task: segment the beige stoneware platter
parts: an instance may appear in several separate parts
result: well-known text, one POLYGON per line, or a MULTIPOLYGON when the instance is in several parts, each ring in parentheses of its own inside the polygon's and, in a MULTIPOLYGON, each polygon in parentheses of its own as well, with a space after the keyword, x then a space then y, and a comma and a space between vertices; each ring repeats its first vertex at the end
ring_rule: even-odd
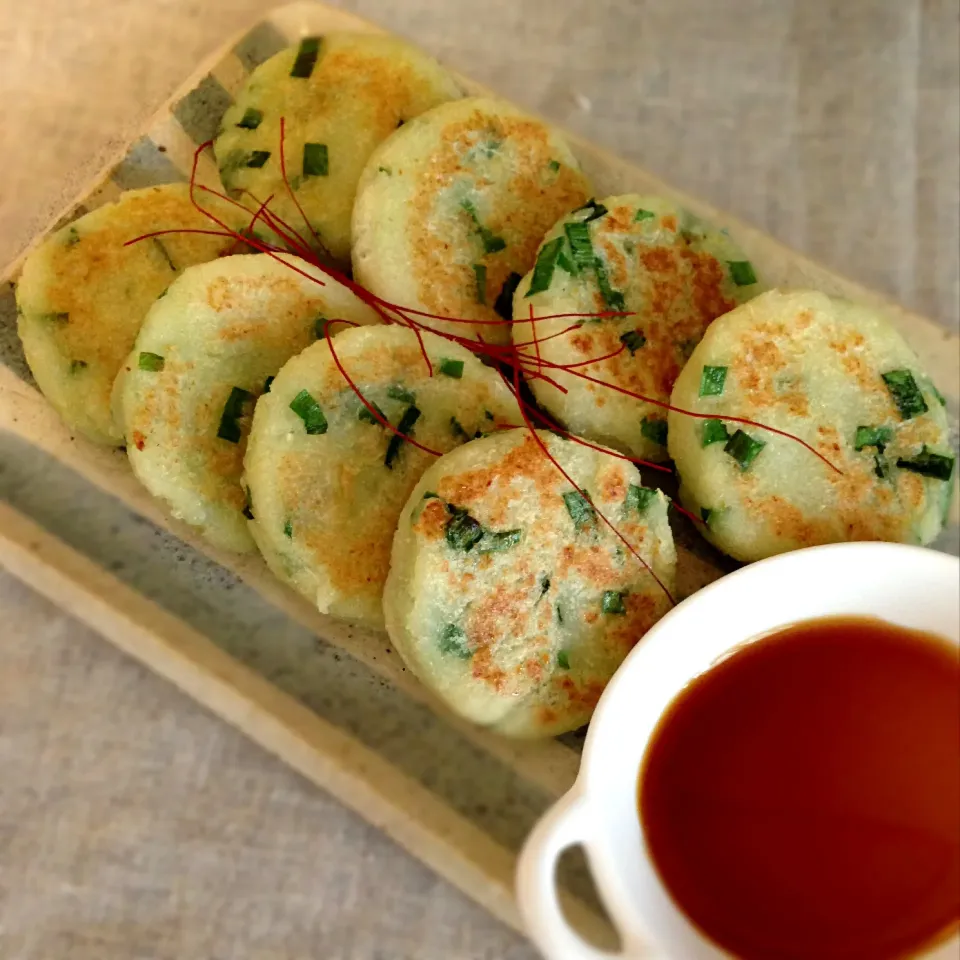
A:
MULTIPOLYGON (((464 723, 445 710, 407 673, 384 635, 351 628, 322 615, 272 577, 261 559, 217 553, 169 515, 134 479, 123 452, 94 446, 71 434, 34 386, 18 343, 13 286, 22 258, 5 268, 0 289, 0 564, 355 810, 506 923, 520 928, 512 890, 515 859, 524 837, 544 810, 573 784, 583 733, 541 743, 512 742, 464 723)), ((33 242, 38 244, 50 230, 118 196, 123 189, 187 179, 196 145, 212 137, 235 92, 255 65, 304 34, 377 28, 348 14, 317 4, 300 3, 276 10, 203 63, 142 132, 33 242)), ((599 197, 628 192, 664 194, 728 228, 771 285, 814 287, 883 308, 909 341, 946 396, 954 424, 960 390, 960 341, 943 327, 895 306, 696 200, 681 195, 643 171, 569 135, 569 140, 599 197)), ((689 530, 677 530, 683 596, 730 570, 730 566, 689 530)), ((582 863, 562 873, 570 914, 581 928, 603 932, 582 863)), ((950 527, 935 546, 957 552, 957 502, 952 504, 950 527)), ((201 161, 200 176, 213 183, 218 175, 211 157, 201 161)), ((461 76, 470 93, 489 92, 461 76)))

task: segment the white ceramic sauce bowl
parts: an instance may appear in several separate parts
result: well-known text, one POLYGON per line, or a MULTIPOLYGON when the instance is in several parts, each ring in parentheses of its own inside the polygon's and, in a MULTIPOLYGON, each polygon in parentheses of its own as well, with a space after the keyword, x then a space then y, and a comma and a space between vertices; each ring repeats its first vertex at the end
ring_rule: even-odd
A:
MULTIPOLYGON (((800 550, 759 562, 727 576, 684 601, 659 622, 632 651, 603 694, 589 728, 577 781, 531 832, 518 862, 517 889, 521 912, 531 938, 549 960, 609 960, 615 958, 670 958, 674 960, 718 960, 730 955, 708 940, 682 913, 661 882, 643 836, 637 805, 638 776, 648 744, 662 714, 680 691, 732 650, 790 624, 813 618, 840 615, 874 616, 905 627, 935 633, 960 647, 960 560, 928 549, 885 543, 847 543, 800 550), (621 937, 621 953, 604 953, 586 943, 568 926, 558 903, 555 878, 556 862, 565 848, 578 843, 583 845, 599 893, 621 937)), ((921 954, 924 960, 955 960, 960 954, 960 935, 954 935, 921 954)))

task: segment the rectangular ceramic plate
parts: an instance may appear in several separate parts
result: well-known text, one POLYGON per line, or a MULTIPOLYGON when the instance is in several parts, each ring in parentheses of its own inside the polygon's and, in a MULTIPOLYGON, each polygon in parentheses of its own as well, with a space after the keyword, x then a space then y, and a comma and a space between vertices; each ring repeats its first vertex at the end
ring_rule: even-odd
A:
MULTIPOLYGON (((324 616, 271 577, 260 558, 218 554, 170 516, 135 481, 122 451, 102 449, 71 435, 34 387, 17 339, 13 286, 22 258, 5 270, 0 295, 0 555, 3 565, 382 828, 414 854, 508 923, 518 926, 512 891, 513 865, 521 842, 538 817, 576 778, 582 734, 537 744, 513 743, 461 722, 433 700, 404 669, 383 635, 349 628, 324 616)), ((350 15, 312 3, 280 8, 202 65, 143 132, 64 212, 50 230, 118 196, 122 190, 188 178, 195 146, 215 135, 223 111, 252 68, 303 34, 377 29, 350 15)), ((662 193, 729 228, 771 284, 815 287, 885 308, 946 394, 955 421, 958 400, 957 339, 930 321, 905 312, 712 209, 667 187, 646 173, 571 136, 570 141, 599 196, 628 192, 662 193)), ((729 567, 693 533, 679 530, 684 594, 721 575, 729 567)), ((563 881, 581 925, 598 927, 583 864, 566 872, 563 881)), ((956 503, 950 528, 937 546, 957 552, 956 503)), ((199 168, 202 180, 216 183, 217 171, 208 156, 199 168)), ((488 92, 462 77, 470 92, 488 92)))

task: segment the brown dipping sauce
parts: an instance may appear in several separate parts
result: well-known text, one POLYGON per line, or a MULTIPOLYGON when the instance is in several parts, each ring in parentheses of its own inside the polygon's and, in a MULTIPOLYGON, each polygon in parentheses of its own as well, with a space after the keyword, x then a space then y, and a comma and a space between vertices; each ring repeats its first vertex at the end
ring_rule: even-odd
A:
POLYGON ((639 779, 640 816, 652 858, 670 894, 697 927, 722 947, 745 960, 885 960, 909 956, 951 933, 960 921, 960 651, 939 638, 867 618, 831 618, 800 623, 742 648, 690 684, 669 706, 653 735, 639 779))

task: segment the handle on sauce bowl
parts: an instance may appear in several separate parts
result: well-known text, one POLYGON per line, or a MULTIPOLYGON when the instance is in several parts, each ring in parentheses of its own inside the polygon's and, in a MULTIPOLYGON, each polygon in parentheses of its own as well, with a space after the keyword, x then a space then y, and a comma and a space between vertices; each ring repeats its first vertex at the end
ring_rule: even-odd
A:
POLYGON ((587 839, 587 803, 575 787, 558 801, 540 821, 529 836, 521 852, 518 862, 516 882, 520 911, 530 937, 549 960, 613 960, 624 955, 599 950, 582 939, 568 923, 560 907, 556 878, 557 861, 564 850, 587 839))

